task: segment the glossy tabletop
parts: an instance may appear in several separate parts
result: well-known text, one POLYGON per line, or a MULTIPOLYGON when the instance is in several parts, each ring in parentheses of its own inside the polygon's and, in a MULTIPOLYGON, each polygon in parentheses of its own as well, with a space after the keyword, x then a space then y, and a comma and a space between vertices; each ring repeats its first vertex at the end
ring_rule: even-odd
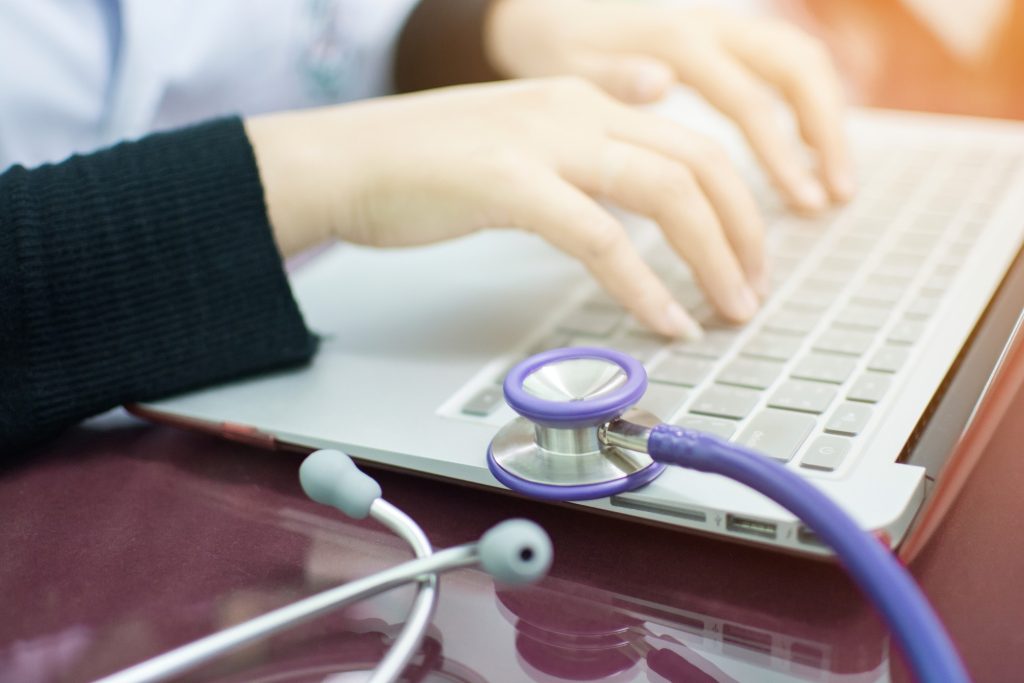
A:
MULTIPOLYGON (((89 681, 301 597, 406 560, 411 554, 401 541, 371 521, 355 522, 304 498, 297 483, 298 454, 274 452, 120 417, 77 428, 0 474, 0 682, 89 681)), ((538 587, 514 592, 496 588, 487 575, 471 569, 444 577, 436 618, 407 678, 418 681, 872 681, 908 678, 885 630, 840 570, 832 565, 396 473, 375 471, 387 499, 417 518, 437 547, 473 540, 491 525, 512 515, 535 519, 550 532, 557 552, 551 573, 538 587)), ((964 478, 962 490, 910 566, 945 622, 978 682, 1024 679, 1024 533, 1024 473, 1018 446, 1024 442, 1023 354, 1017 353, 1002 384, 1000 411, 973 438, 981 458, 964 478)), ((1012 3, 980 57, 964 58, 947 49, 912 11, 889 2, 779 3, 785 13, 828 39, 862 103, 1024 118, 1024 89, 1021 85, 1022 5, 1012 3)), ((413 595, 406 587, 301 625, 187 675, 186 681, 361 681, 397 632, 413 595)))

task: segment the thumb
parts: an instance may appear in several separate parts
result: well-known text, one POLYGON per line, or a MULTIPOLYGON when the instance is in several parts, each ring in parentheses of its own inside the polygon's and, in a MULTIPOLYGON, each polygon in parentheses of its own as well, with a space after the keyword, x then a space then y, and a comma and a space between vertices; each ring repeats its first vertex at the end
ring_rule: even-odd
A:
POLYGON ((672 68, 662 61, 648 56, 599 53, 590 52, 576 55, 570 60, 570 68, 578 75, 588 79, 622 101, 633 104, 649 103, 661 99, 676 80, 675 74, 672 68))

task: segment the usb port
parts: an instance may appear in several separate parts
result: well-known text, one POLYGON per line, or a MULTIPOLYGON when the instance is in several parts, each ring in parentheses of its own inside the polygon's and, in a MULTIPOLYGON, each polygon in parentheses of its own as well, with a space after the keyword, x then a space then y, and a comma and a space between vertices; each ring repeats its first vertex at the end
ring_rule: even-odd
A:
POLYGON ((799 525, 797 535, 798 541, 804 544, 813 546, 824 547, 824 544, 818 536, 810 529, 803 525, 799 525))
POLYGON ((776 538, 777 527, 776 524, 754 519, 741 517, 729 514, 726 519, 726 528, 731 531, 743 534, 765 538, 772 539, 776 538))

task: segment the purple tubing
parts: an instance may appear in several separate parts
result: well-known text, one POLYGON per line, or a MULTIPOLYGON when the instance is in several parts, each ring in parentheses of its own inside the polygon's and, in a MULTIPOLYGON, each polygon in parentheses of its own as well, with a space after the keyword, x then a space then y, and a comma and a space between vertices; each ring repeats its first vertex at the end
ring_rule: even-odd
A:
POLYGON ((899 643, 919 681, 924 682, 968 682, 969 678, 955 647, 930 605, 906 570, 882 544, 859 528, 838 506, 811 484, 786 468, 763 456, 705 434, 663 424, 654 428, 648 440, 649 454, 657 461, 700 471, 723 475, 756 490, 787 509, 799 518, 825 543, 834 550, 840 561, 861 589, 873 602, 899 643))
POLYGON ((647 387, 647 376, 642 364, 629 355, 606 348, 586 347, 573 347, 549 350, 529 357, 512 368, 506 377, 503 386, 506 402, 516 412, 534 423, 553 428, 571 428, 598 425, 620 416, 641 399, 647 387), (622 386, 604 395, 580 401, 549 401, 530 394, 522 386, 527 377, 542 366, 555 362, 588 358, 610 361, 620 366, 626 374, 627 380, 622 386))

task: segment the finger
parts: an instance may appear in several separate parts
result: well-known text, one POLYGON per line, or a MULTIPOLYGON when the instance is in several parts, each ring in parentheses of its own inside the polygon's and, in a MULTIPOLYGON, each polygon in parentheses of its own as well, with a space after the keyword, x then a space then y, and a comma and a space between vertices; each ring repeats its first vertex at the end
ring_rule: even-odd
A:
POLYGON ((747 279, 759 294, 767 295, 768 281, 766 270, 764 240, 764 224, 756 200, 724 150, 714 142, 671 121, 623 106, 615 112, 609 131, 610 136, 679 161, 692 171, 704 193, 710 201, 723 226, 726 236, 746 275, 747 279))
POLYGON ((833 195, 838 199, 849 199, 855 191, 855 182, 843 127, 843 95, 839 77, 823 44, 791 27, 760 23, 725 37, 728 48, 752 70, 781 91, 793 108, 803 137, 819 156, 825 181, 833 195))
POLYGON ((666 336, 694 339, 702 335, 702 329, 677 303, 660 280, 639 255, 624 229, 611 215, 585 194, 553 172, 545 171, 530 173, 529 179, 515 184, 503 198, 510 203, 509 213, 515 226, 536 232, 557 248, 579 259, 603 288, 645 325, 666 336))
POLYGON ((742 130, 755 154, 788 201, 797 208, 813 211, 824 209, 827 203, 827 197, 821 184, 806 167, 796 146, 788 139, 775 117, 775 99, 761 81, 740 64, 716 49, 708 48, 701 51, 700 59, 680 59, 681 78, 699 90, 711 104, 733 119, 742 130))
POLYGON ((567 72, 586 78, 618 99, 631 104, 643 104, 656 101, 664 97, 676 79, 673 69, 660 60, 642 55, 618 54, 579 50, 566 57, 566 66, 567 72))
POLYGON ((650 217, 658 223, 672 247, 691 267, 699 283, 711 302, 725 317, 738 322, 746 321, 755 314, 759 306, 758 298, 750 286, 714 212, 693 175, 685 166, 654 152, 622 142, 608 141, 589 163, 568 171, 578 177, 572 179, 585 190, 603 195, 625 208, 650 217))

